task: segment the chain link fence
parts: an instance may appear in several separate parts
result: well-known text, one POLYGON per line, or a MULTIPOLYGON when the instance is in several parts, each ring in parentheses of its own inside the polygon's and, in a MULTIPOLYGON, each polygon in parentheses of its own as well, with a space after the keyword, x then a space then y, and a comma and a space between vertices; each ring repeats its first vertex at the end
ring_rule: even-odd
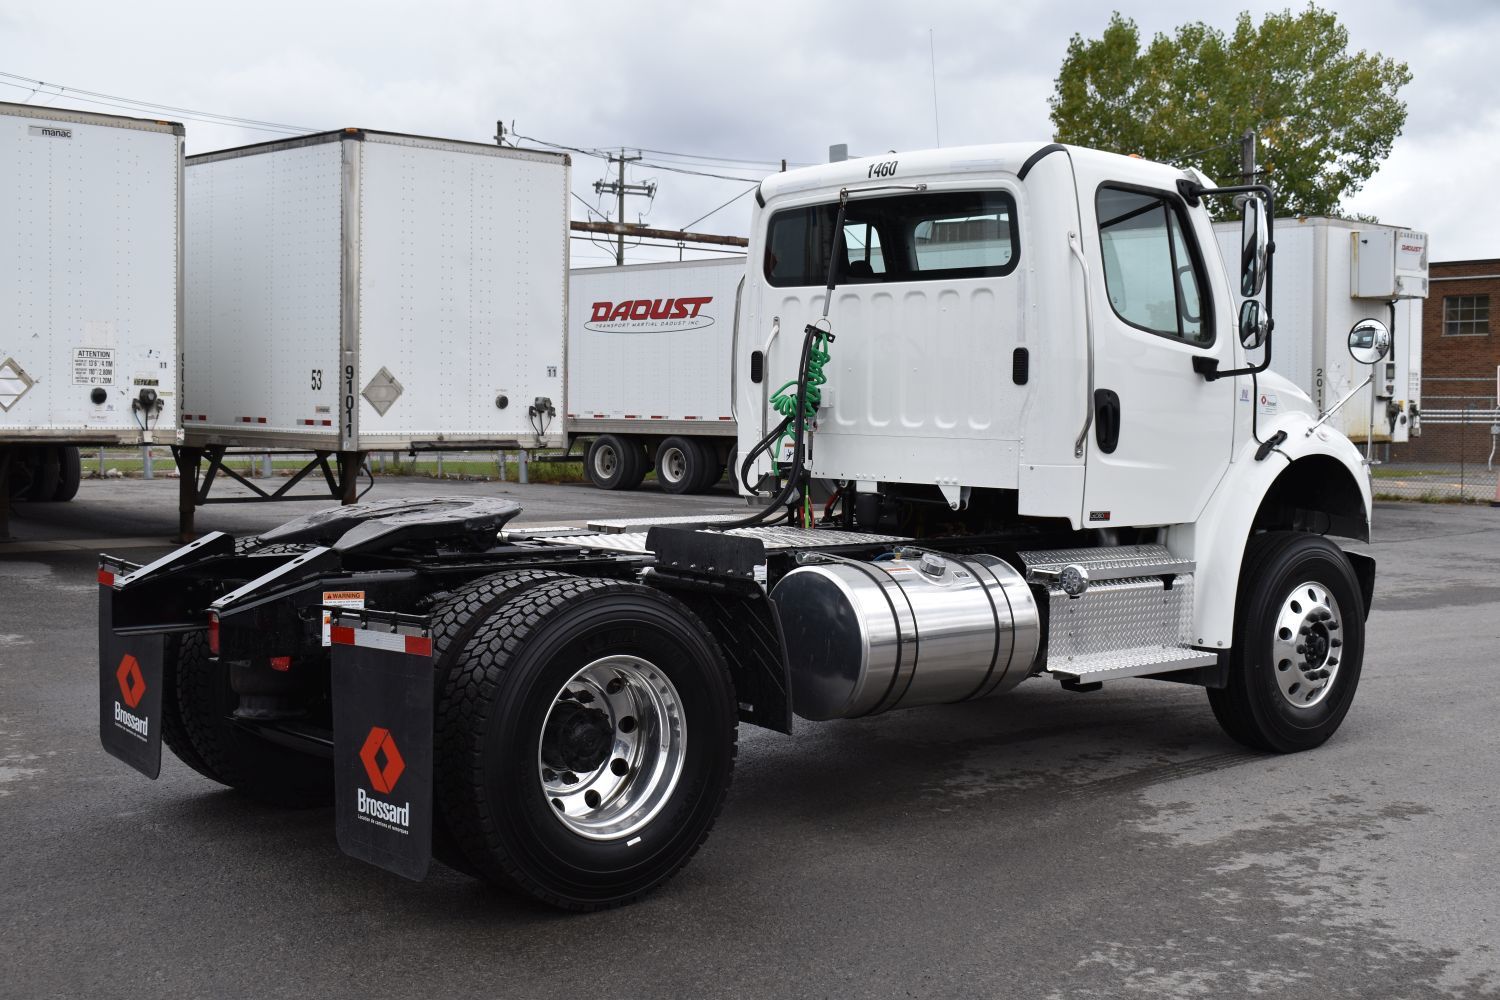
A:
MULTIPOLYGON (((1500 411, 1494 396, 1427 395, 1421 407, 1422 434, 1408 444, 1395 446, 1389 459, 1372 467, 1372 488, 1377 499, 1419 500, 1433 502, 1489 502, 1496 499, 1497 472, 1500 468, 1500 411)), ((1383 450, 1377 445, 1376 458, 1379 462, 1383 450)))

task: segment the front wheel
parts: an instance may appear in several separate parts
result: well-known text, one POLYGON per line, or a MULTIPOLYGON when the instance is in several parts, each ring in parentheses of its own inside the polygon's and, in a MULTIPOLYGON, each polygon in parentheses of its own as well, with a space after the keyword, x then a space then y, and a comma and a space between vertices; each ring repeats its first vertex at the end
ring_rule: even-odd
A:
POLYGON ((469 863, 489 880, 564 909, 591 910, 623 904, 660 885, 682 868, 706 838, 727 794, 736 748, 737 715, 730 676, 713 638, 685 606, 669 596, 639 584, 576 578, 540 583, 496 608, 469 641, 450 672, 437 714, 438 806, 469 863))
POLYGON ((1208 696, 1216 717, 1230 737, 1252 748, 1280 753, 1298 752, 1322 745, 1337 729, 1349 710, 1361 672, 1364 638, 1365 608, 1353 569, 1343 551, 1322 536, 1279 532, 1254 536, 1249 542, 1241 576, 1230 674, 1225 689, 1209 689, 1208 696))

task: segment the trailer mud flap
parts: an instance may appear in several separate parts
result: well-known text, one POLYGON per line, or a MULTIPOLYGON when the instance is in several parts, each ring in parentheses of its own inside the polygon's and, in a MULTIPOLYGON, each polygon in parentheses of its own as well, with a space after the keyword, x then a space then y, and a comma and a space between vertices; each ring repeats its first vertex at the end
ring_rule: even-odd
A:
POLYGON ((160 633, 121 635, 113 630, 113 588, 101 583, 99 611, 99 728, 101 743, 106 751, 152 779, 159 777, 161 762, 161 724, 163 663, 166 637, 160 633))
POLYGON ((431 859, 434 682, 430 636, 424 627, 394 623, 395 617, 372 612, 332 611, 331 654, 337 840, 343 852, 415 881, 424 878, 431 859))

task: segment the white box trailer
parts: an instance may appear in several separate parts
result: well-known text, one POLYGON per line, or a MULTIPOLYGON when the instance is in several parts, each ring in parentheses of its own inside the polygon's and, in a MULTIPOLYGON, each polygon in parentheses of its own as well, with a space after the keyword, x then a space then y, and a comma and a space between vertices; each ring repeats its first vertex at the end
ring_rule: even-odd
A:
POLYGON ((577 269, 570 274, 566 429, 569 445, 588 438, 585 471, 592 482, 605 489, 633 489, 654 464, 660 484, 670 493, 699 492, 718 482, 734 450, 737 431, 732 409, 733 343, 738 291, 746 270, 743 256, 721 259, 577 269))
POLYGON ((184 130, 180 124, 0 102, 0 362, 0 494, 41 501, 71 499, 81 474, 78 445, 175 444, 180 323, 181 198, 184 130))
MULTIPOLYGON (((1349 330, 1363 318, 1374 316, 1390 324, 1394 352, 1375 367, 1373 383, 1329 418, 1342 433, 1357 443, 1404 443, 1420 431, 1422 332, 1422 301, 1428 294, 1427 234, 1405 228, 1322 217, 1300 217, 1275 220, 1275 344, 1270 368, 1306 391, 1321 413, 1335 405, 1369 374, 1366 368, 1353 362, 1346 347, 1349 330)), ((1240 223, 1218 222, 1214 228, 1229 273, 1238 273, 1240 223)))
POLYGON ((348 456, 384 449, 559 447, 568 252, 569 158, 565 155, 359 129, 348 129, 190 156, 186 168, 187 228, 184 435, 189 457, 231 446, 290 449, 348 456))

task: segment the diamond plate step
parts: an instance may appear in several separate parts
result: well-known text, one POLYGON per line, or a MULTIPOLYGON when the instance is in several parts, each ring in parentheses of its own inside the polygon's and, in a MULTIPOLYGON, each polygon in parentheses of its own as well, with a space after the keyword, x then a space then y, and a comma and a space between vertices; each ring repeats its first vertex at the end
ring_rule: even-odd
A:
POLYGON ((1091 582, 1192 573, 1195 569, 1194 561, 1175 557, 1165 545, 1142 545, 1032 551, 1019 553, 1031 582, 1044 582, 1067 565, 1079 565, 1086 569, 1091 582))
POLYGON ((1046 671, 1061 679, 1076 679, 1084 683, 1143 676, 1177 670, 1214 665, 1218 660, 1218 654, 1177 646, 1146 646, 1068 658, 1065 662, 1056 662, 1050 657, 1046 671))

